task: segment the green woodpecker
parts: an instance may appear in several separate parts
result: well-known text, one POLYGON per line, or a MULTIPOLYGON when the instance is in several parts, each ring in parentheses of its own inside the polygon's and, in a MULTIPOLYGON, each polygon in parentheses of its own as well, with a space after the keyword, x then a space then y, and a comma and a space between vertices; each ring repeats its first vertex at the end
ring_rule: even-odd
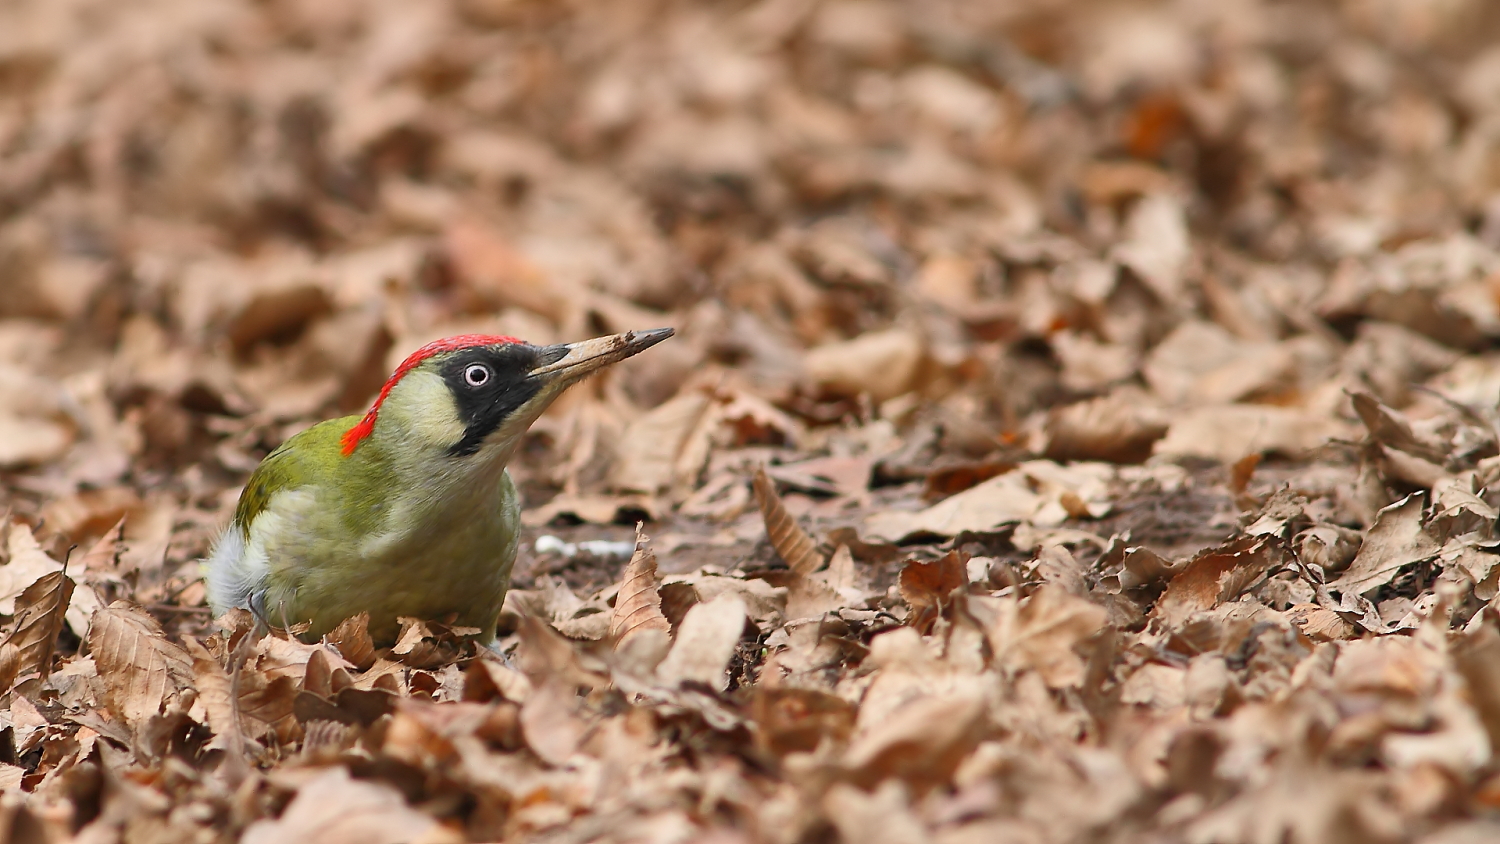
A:
POLYGON ((481 629, 484 642, 492 639, 517 552, 520 504, 506 465, 529 427, 568 385, 668 338, 672 328, 618 334, 571 344, 536 346, 506 336, 464 335, 440 340, 416 350, 395 370, 366 414, 327 420, 295 435, 265 458, 249 478, 231 522, 204 563, 209 601, 216 615, 241 606, 271 627, 309 623, 307 636, 322 636, 344 619, 367 611, 376 642, 393 642, 401 616, 443 621, 481 629))

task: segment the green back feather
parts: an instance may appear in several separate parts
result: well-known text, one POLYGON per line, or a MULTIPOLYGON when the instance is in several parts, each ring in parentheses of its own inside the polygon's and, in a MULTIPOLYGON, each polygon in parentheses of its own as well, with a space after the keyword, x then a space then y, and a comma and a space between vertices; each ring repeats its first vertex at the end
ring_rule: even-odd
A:
MULTIPOLYGON (((322 422, 296 434, 267 456, 251 475, 239 499, 235 514, 235 521, 248 540, 250 525, 265 510, 276 493, 302 486, 313 478, 337 476, 340 487, 349 494, 342 499, 352 504, 363 501, 380 501, 382 480, 388 473, 388 464, 383 449, 369 440, 349 458, 342 455, 339 440, 344 431, 359 421, 359 416, 348 416, 322 422)), ((368 508, 353 506, 340 514, 348 527, 359 535, 376 527, 381 514, 368 508)))

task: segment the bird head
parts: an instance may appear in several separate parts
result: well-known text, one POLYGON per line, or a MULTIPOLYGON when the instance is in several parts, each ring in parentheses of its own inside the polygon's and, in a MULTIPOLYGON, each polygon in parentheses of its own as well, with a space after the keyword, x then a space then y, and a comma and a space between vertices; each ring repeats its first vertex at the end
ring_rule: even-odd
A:
POLYGON ((435 341, 413 352, 397 367, 366 414, 341 436, 341 450, 345 459, 354 455, 373 438, 407 453, 416 452, 446 460, 491 462, 485 458, 507 459, 527 429, 567 387, 607 366, 631 356, 673 335, 673 328, 666 328, 609 335, 576 343, 538 346, 508 336, 462 335, 435 341))

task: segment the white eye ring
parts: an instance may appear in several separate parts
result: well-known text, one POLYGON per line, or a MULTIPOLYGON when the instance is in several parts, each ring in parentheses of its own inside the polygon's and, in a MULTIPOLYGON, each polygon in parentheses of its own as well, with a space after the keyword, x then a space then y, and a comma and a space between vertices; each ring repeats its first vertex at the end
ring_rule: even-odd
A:
POLYGON ((490 380, 491 372, 489 368, 480 364, 471 364, 464 370, 464 379, 467 385, 474 387, 482 386, 490 380))

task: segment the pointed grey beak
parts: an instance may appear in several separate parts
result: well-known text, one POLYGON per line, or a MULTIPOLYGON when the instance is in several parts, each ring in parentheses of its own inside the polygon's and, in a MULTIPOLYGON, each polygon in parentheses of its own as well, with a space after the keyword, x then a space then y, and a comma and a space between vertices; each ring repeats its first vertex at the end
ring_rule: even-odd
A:
POLYGON ((625 332, 574 343, 544 347, 542 359, 551 361, 532 370, 530 374, 548 381, 572 382, 619 361, 632 356, 674 335, 674 328, 660 328, 650 330, 625 332))

